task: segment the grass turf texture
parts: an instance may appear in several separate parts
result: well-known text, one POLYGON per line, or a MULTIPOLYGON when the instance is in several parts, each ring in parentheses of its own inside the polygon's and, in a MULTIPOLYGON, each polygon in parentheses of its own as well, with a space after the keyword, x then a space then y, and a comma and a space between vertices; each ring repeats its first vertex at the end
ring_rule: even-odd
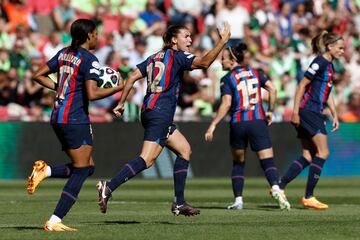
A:
POLYGON ((226 210, 226 206, 233 200, 230 179, 189 179, 185 194, 189 203, 201 209, 201 214, 195 217, 173 216, 170 211, 171 201, 173 197, 172 180, 145 180, 135 179, 123 185, 113 195, 113 199, 109 202, 107 215, 101 214, 98 208, 97 201, 96 181, 90 180, 86 182, 80 194, 78 201, 64 220, 63 224, 80 229, 76 232, 44 232, 42 228, 45 221, 49 218, 53 211, 65 181, 61 180, 46 180, 42 183, 33 196, 26 195, 24 181, 0 181, 0 239, 77 239, 181 239, 296 239, 359 239, 360 233, 360 190, 359 186, 360 178, 322 178, 315 192, 321 201, 329 204, 330 208, 324 211, 301 209, 300 200, 305 188, 305 179, 296 180, 290 184, 287 190, 287 195, 292 207, 291 211, 281 211, 269 196, 265 178, 248 178, 245 182, 244 197, 245 209, 236 211, 226 210))

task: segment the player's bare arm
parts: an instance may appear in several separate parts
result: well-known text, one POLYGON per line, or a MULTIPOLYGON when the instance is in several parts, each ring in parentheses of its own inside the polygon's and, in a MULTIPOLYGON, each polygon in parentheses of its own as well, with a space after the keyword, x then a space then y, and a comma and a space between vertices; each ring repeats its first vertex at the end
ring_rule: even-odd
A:
POLYGON ((273 83, 269 80, 267 81, 266 82, 264 87, 269 93, 269 106, 266 112, 266 116, 268 121, 268 125, 271 125, 272 121, 272 115, 274 108, 276 100, 277 95, 277 91, 276 88, 273 83))
POLYGON ((51 73, 49 67, 46 65, 44 65, 37 71, 33 74, 32 79, 41 85, 52 90, 56 90, 56 83, 47 76, 51 73))
POLYGON ((119 85, 115 87, 111 88, 99 88, 96 80, 89 80, 85 81, 87 94, 89 100, 91 101, 101 99, 112 95, 122 90, 124 86, 124 85, 122 80, 120 76, 119 81, 119 85))
POLYGON ((336 110, 336 108, 334 100, 333 94, 331 91, 329 97, 328 102, 328 106, 331 112, 333 118, 333 122, 332 127, 333 127, 331 131, 334 132, 338 130, 339 126, 339 122, 336 110))
POLYGON ((213 49, 208 52, 205 56, 201 57, 195 57, 191 67, 194 69, 201 68, 208 68, 216 58, 223 48, 229 39, 230 37, 230 27, 228 23, 225 23, 223 29, 221 30, 218 29, 218 33, 220 38, 219 40, 213 49))
POLYGON ((123 91, 121 98, 118 104, 113 110, 114 114, 118 117, 122 117, 121 116, 124 110, 124 104, 127 98, 127 97, 132 89, 135 82, 143 77, 142 74, 139 69, 137 69, 132 72, 127 80, 125 85, 123 91))
POLYGON ((292 115, 291 122, 294 126, 298 127, 300 123, 300 119, 299 114, 300 103, 302 96, 303 96, 307 85, 312 81, 307 78, 305 76, 300 82, 296 90, 296 92, 294 102, 294 106, 292 115))
POLYGON ((225 117, 229 110, 231 106, 232 99, 231 95, 227 95, 227 94, 222 96, 222 101, 220 106, 217 112, 216 111, 216 116, 215 116, 205 134, 205 140, 211 142, 213 138, 213 134, 215 130, 218 123, 225 117))

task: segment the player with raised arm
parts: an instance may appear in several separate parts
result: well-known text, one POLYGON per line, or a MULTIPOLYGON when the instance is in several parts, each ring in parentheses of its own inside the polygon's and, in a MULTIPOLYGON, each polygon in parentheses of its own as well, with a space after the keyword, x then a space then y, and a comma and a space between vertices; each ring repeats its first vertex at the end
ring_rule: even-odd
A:
POLYGON ((124 105, 126 98, 136 81, 142 78, 146 77, 148 85, 146 96, 144 98, 141 115, 141 121, 145 130, 142 149, 140 155, 130 161, 118 172, 116 176, 109 181, 99 181, 98 186, 100 210, 105 213, 107 209, 107 204, 112 192, 122 184, 136 175, 145 169, 151 167, 165 146, 172 150, 177 156, 173 170, 175 198, 172 205, 171 210, 175 215, 183 215, 190 216, 199 214, 200 210, 191 206, 185 201, 184 192, 191 152, 191 147, 187 140, 176 127, 173 122, 177 101, 179 86, 183 80, 183 75, 184 71, 200 68, 207 68, 213 62, 228 40, 230 36, 229 24, 226 23, 221 31, 219 31, 219 40, 214 48, 202 57, 195 56, 189 52, 192 41, 189 30, 185 26, 179 25, 174 25, 169 27, 163 36, 164 46, 162 50, 150 56, 143 62, 137 65, 137 69, 133 72, 127 80, 125 85, 123 94, 118 104, 113 110, 116 115, 120 117, 124 110, 124 105))
POLYGON ((56 91, 56 98, 51 117, 51 125, 62 146, 62 150, 66 152, 71 159, 71 163, 65 165, 53 166, 49 166, 46 162, 39 160, 34 163, 33 170, 28 179, 27 186, 27 190, 29 194, 33 194, 40 182, 47 177, 56 178, 68 178, 53 214, 45 224, 44 230, 49 231, 74 231, 78 229, 68 227, 63 224, 62 220, 76 201, 81 188, 86 178, 94 173, 94 161, 92 157, 93 141, 92 131, 88 114, 88 110, 89 100, 97 100, 111 95, 122 90, 123 86, 121 82, 118 86, 111 88, 103 89, 96 86, 99 79, 99 64, 97 59, 89 50, 95 49, 97 42, 97 30, 95 24, 91 21, 87 19, 77 19, 71 26, 71 31, 72 41, 71 46, 62 49, 33 75, 33 79, 40 84, 45 87, 56 91), (52 73, 57 73, 57 83, 54 82, 47 76, 52 73))
POLYGON ((221 80, 221 87, 222 101, 220 106, 205 135, 205 141, 212 141, 217 124, 225 117, 230 110, 231 121, 230 124, 230 142, 233 159, 233 165, 231 178, 233 191, 235 199, 234 203, 227 207, 230 209, 243 209, 243 203, 242 195, 244 183, 244 171, 246 150, 249 142, 252 150, 256 152, 265 175, 268 182, 271 187, 272 196, 276 199, 281 209, 290 209, 290 205, 278 184, 279 179, 279 175, 273 159, 273 151, 268 129, 268 125, 272 124, 272 113, 276 98, 276 90, 273 84, 267 79, 263 73, 249 66, 249 62, 250 54, 245 43, 241 43, 237 46, 227 48, 223 50, 222 61, 223 69, 230 70, 221 80), (265 88, 269 93, 269 107, 266 112, 263 110, 261 95, 261 88, 265 88))
POLYGON ((301 201, 304 208, 323 209, 327 209, 328 205, 317 200, 314 196, 314 189, 320 177, 323 166, 329 155, 327 139, 327 133, 325 125, 326 118, 322 112, 327 105, 331 112, 333 119, 333 125, 332 132, 336 131, 339 126, 338 117, 336 111, 332 92, 331 91, 335 75, 332 61, 341 57, 344 53, 344 41, 342 36, 336 33, 329 33, 324 31, 312 39, 312 45, 313 53, 317 55, 308 68, 298 86, 296 91, 293 112, 291 122, 296 128, 302 147, 302 155, 292 163, 280 182, 280 188, 285 189, 286 185, 299 175, 303 169, 310 165, 305 195, 301 201))

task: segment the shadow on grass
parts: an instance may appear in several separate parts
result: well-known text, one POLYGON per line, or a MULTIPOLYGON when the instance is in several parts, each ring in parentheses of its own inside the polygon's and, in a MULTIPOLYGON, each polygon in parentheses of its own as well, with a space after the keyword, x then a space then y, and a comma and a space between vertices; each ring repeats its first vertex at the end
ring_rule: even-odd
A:
POLYGON ((227 210, 226 206, 195 206, 201 210, 202 209, 214 209, 223 210, 227 210))
POLYGON ((109 221, 93 222, 81 222, 81 223, 93 225, 123 225, 136 224, 140 224, 143 222, 135 221, 125 221, 118 220, 114 221, 109 221))
MULTIPOLYGON (((239 209, 240 211, 243 210, 256 210, 270 211, 279 210, 279 206, 275 205, 259 205, 257 206, 250 206, 252 207, 245 206, 244 209, 239 209)), ((201 209, 216 210, 234 211, 237 211, 235 210, 230 210, 228 209, 224 206, 197 206, 201 211, 201 209)))
POLYGON ((5 227, 0 227, 0 229, 11 229, 20 231, 29 230, 43 230, 43 227, 26 226, 3 226, 5 227))

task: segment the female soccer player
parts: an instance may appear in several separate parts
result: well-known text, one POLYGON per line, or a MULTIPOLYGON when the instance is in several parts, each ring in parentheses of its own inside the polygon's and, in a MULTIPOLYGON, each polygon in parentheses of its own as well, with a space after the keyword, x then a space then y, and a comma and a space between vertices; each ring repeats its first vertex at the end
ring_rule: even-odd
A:
POLYGON ((221 87, 222 101, 220 106, 205 135, 205 141, 212 141, 214 132, 218 123, 226 116, 229 110, 231 115, 230 132, 230 142, 233 158, 232 181, 232 185, 235 201, 228 209, 243 209, 243 201, 242 196, 244 181, 244 170, 246 149, 249 141, 252 150, 256 152, 265 175, 271 187, 271 194, 278 202, 281 209, 290 209, 290 205, 285 196, 280 190, 278 183, 279 179, 278 171, 274 163, 272 146, 267 125, 271 124, 272 113, 276 97, 276 90, 273 84, 261 72, 256 70, 249 66, 249 55, 246 43, 242 43, 237 46, 227 48, 223 51, 222 60, 223 69, 230 70, 221 80, 221 87), (261 87, 265 88, 269 93, 270 98, 267 112, 263 110, 261 95, 261 87))
POLYGON ((189 30, 185 26, 179 25, 170 26, 167 30, 163 37, 164 42, 164 46, 162 50, 150 56, 143 62, 138 65, 136 70, 132 73, 126 82, 123 94, 118 104, 113 111, 117 116, 121 116, 124 110, 124 103, 134 83, 141 78, 146 77, 148 85, 147 93, 143 102, 141 117, 141 121, 145 131, 143 145, 140 155, 127 163, 114 178, 109 181, 99 181, 98 186, 100 210, 105 214, 108 200, 115 189, 125 182, 153 164, 165 146, 177 154, 173 172, 174 178, 175 199, 170 210, 176 215, 185 215, 190 216, 199 214, 200 211, 186 203, 184 197, 184 191, 191 151, 190 145, 184 136, 180 132, 173 123, 173 119, 176 107, 178 90, 183 78, 183 72, 189 70, 200 68, 207 68, 215 59, 230 37, 230 32, 229 25, 225 24, 223 29, 219 33, 219 40, 214 48, 202 57, 197 57, 188 52, 190 48, 192 41, 189 30))
POLYGON ((28 179, 27 190, 29 194, 33 194, 36 188, 43 179, 47 177, 62 178, 69 178, 64 188, 59 201, 52 216, 45 224, 44 229, 47 231, 73 231, 77 229, 68 227, 62 224, 62 220, 76 201, 83 183, 87 177, 93 174, 94 170, 94 161, 92 157, 92 147, 93 143, 92 132, 88 114, 88 108, 89 100, 94 100, 103 98, 111 95, 123 89, 123 83, 113 88, 102 89, 97 87, 97 82, 99 79, 99 64, 97 59, 89 50, 95 49, 97 42, 97 32, 95 24, 91 21, 87 19, 78 19, 71 26, 71 31, 72 41, 71 46, 62 49, 33 75, 33 79, 40 84, 45 87, 56 91, 56 98, 51 117, 51 123, 56 135, 62 144, 62 148, 71 159, 71 163, 66 165, 56 166, 49 166, 43 161, 36 161, 33 167, 32 173, 28 179), (51 73, 57 73, 57 83, 55 83, 47 76, 51 73))
POLYGON ((344 52, 344 41, 342 37, 336 33, 329 33, 324 31, 312 39, 312 45, 313 53, 317 55, 305 73, 303 78, 300 82, 296 91, 294 106, 291 122, 296 128, 302 147, 302 156, 295 160, 289 168, 280 182, 280 188, 285 189, 286 185, 296 177, 305 168, 310 164, 310 168, 308 178, 305 195, 301 201, 304 208, 327 209, 328 205, 317 200, 314 196, 314 189, 319 179, 324 164, 329 155, 329 151, 327 141, 327 132, 325 126, 325 117, 322 112, 326 104, 330 109, 333 119, 333 125, 332 132, 336 131, 339 127, 339 123, 331 90, 334 78, 334 70, 332 61, 341 57, 344 52))

